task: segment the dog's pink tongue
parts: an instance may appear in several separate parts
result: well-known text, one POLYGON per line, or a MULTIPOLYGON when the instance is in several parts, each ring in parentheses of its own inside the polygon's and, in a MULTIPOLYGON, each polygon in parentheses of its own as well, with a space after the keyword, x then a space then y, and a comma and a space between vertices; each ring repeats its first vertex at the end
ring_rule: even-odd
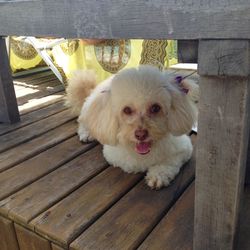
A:
POLYGON ((140 142, 136 144, 136 152, 140 154, 146 154, 150 152, 151 144, 150 142, 140 142))

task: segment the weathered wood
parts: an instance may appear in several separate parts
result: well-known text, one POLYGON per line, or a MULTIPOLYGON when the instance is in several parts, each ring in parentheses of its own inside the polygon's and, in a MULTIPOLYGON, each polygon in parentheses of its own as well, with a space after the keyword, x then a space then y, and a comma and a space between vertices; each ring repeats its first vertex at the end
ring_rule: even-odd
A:
POLYGON ((97 249, 101 247, 103 249, 134 249, 140 244, 159 221, 164 213, 170 208, 172 204, 179 196, 194 177, 194 159, 188 163, 170 186, 161 190, 157 191, 150 190, 145 184, 144 181, 141 182, 120 200, 98 220, 84 232, 70 245, 70 249, 97 249))
POLYGON ((113 204, 133 187, 143 176, 134 174, 128 175, 118 168, 109 167, 109 168, 70 195, 50 209, 46 211, 30 223, 34 228, 35 231, 42 235, 46 235, 47 239, 53 240, 66 247, 90 225, 108 209, 113 204))
POLYGON ((247 152, 247 144, 249 133, 249 111, 250 105, 249 90, 249 77, 245 76, 250 65, 246 58, 249 58, 249 45, 248 41, 200 41, 200 48, 206 51, 199 51, 199 59, 202 65, 200 73, 209 75, 201 76, 200 80, 201 96, 199 107, 199 134, 197 142, 196 187, 195 200, 195 227, 194 250, 216 249, 225 250, 233 249, 234 245, 243 186, 247 152), (210 48, 213 44, 221 60, 217 60, 217 56, 208 56, 207 49, 208 43, 210 48), (232 52, 237 50, 239 53, 235 57, 235 61, 231 60, 232 52), (217 77, 209 76, 216 74, 217 71, 217 77))
POLYGON ((197 63, 198 61, 198 41, 196 40, 178 40, 178 51, 177 49, 178 55, 178 62, 181 63, 197 63))
POLYGON ((20 106, 19 107, 19 111, 21 115, 34 111, 47 106, 50 104, 57 102, 55 101, 63 100, 65 96, 65 92, 63 90, 62 92, 52 93, 54 94, 50 95, 36 99, 31 100, 28 102, 20 106))
POLYGON ((68 109, 58 113, 52 116, 48 117, 33 124, 28 125, 24 127, 12 132, 1 136, 0 152, 6 151, 6 150, 18 145, 23 142, 30 140, 52 129, 61 125, 62 124, 74 119, 75 118, 68 109))
POLYGON ((98 146, 93 149, 79 156, 73 160, 28 186, 16 193, 1 201, 0 202, 0 213, 12 219, 17 223, 26 225, 39 214, 46 210, 53 205, 85 183, 87 181, 107 167, 107 164, 102 155, 101 148, 102 147, 98 146))
POLYGON ((229 38, 235 38, 250 39, 249 29, 250 23, 250 4, 248 0, 213 0, 207 1, 195 0, 181 1, 149 0, 145 2, 144 0, 130 0, 125 3, 121 0, 114 1, 106 0, 95 1, 89 0, 72 0, 68 1, 54 0, 39 0, 35 1, 16 0, 12 1, 0 1, 0 21, 1 25, 0 34, 9 35, 20 35, 43 36, 65 37, 106 38, 150 38, 154 39, 165 38, 172 39, 229 38), (23 15, 28 9, 30 15, 23 15), (145 20, 150 20, 150 22, 145 22, 145 20), (15 15, 15 19, 11 18, 15 15))
POLYGON ((54 250, 62 250, 65 249, 57 245, 52 243, 51 245, 51 249, 54 250))
POLYGON ((26 126, 39 120, 45 118, 62 111, 66 109, 66 108, 63 101, 59 101, 59 102, 49 105, 48 106, 30 113, 26 114, 21 117, 21 122, 13 124, 1 124, 0 127, 0 135, 2 135, 10 132, 16 129, 26 126))
POLYGON ((11 73, 6 47, 5 41, 0 35, 0 90, 0 122, 7 123, 14 123, 19 121, 20 120, 19 113, 16 100, 11 73))
POLYGON ((49 241, 46 241, 48 240, 42 238, 36 234, 16 224, 15 223, 15 227, 18 241, 20 250, 51 250, 51 247, 49 241))
POLYGON ((153 249, 175 250, 173 249, 188 250, 192 250, 193 242, 193 230, 194 222, 193 224, 194 216, 194 182, 185 192, 174 205, 153 231, 150 234, 138 249, 139 250, 153 249))
POLYGON ((10 168, 17 164, 18 164, 30 158, 67 139, 75 135, 76 133, 77 125, 75 121, 74 121, 61 125, 61 126, 51 130, 48 132, 32 140, 30 140, 16 147, 4 152, 0 154, 0 172, 10 168))
POLYGON ((0 216, 0 242, 1 250, 19 250, 18 243, 16 237, 15 229, 14 226, 13 222, 7 219, 0 216))
POLYGON ((17 191, 40 178, 45 175, 56 169, 65 163, 69 161, 80 154, 88 150, 96 145, 96 143, 86 144, 82 144, 79 140, 77 136, 76 136, 57 145, 22 163, 8 170, 7 170, 0 174, 0 200, 17 191))
POLYGON ((245 77, 249 76, 250 71, 249 64, 249 57, 250 59, 249 50, 249 45, 248 41, 240 40, 231 41, 229 40, 202 40, 199 44, 199 57, 198 72, 200 75, 211 76, 228 76, 245 77))

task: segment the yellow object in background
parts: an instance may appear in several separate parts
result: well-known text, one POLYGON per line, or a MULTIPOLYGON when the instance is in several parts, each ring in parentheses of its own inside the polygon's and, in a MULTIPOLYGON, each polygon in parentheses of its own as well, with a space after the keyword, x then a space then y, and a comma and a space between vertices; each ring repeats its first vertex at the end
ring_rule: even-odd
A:
POLYGON ((70 40, 64 44, 54 47, 52 53, 57 65, 62 67, 67 77, 70 77, 75 70, 84 69, 94 69, 96 72, 98 81, 104 80, 111 75, 124 68, 136 67, 141 64, 150 64, 155 65, 162 69, 177 63, 177 45, 176 41, 158 40, 137 40, 133 39, 131 40, 106 40, 95 45, 89 45, 80 40, 70 40))
MULTIPOLYGON (((93 44, 86 43, 82 40, 76 39, 70 40, 70 38, 67 42, 54 46, 51 53, 56 66, 65 74, 66 78, 70 77, 74 71, 84 69, 94 69, 97 75, 97 82, 101 81, 113 74, 124 68, 136 67, 141 64, 148 64, 155 65, 161 69, 169 67, 169 66, 177 63, 177 41, 167 40, 143 40, 139 39, 123 40, 106 40, 93 44)), ((31 68, 40 64, 42 60, 33 47, 25 42, 14 39, 11 39, 11 44, 10 61, 13 72, 17 70, 31 68)))

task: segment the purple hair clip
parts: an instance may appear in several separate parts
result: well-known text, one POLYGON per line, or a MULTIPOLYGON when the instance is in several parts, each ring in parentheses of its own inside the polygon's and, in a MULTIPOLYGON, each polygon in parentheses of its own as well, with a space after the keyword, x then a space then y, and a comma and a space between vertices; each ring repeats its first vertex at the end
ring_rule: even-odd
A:
POLYGON ((177 85, 182 92, 186 94, 188 93, 189 89, 185 88, 182 83, 183 79, 183 77, 181 76, 176 76, 175 79, 175 81, 177 85))

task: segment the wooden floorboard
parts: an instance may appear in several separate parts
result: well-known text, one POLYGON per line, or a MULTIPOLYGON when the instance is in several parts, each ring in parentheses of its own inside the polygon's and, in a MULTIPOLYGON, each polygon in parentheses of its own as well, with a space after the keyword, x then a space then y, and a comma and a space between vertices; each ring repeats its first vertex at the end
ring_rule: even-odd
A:
POLYGON ((2 124, 0 127, 0 135, 2 135, 15 130, 19 128, 23 127, 30 124, 52 115, 60 112, 66 109, 65 104, 64 106, 64 101, 61 101, 54 103, 38 110, 37 110, 21 116, 21 121, 17 123, 11 124, 2 124))
POLYGON ((1 160, 0 168, 0 172, 10 168, 17 164, 18 164, 34 156, 39 153, 40 153, 57 144, 75 135, 76 133, 77 125, 75 121, 71 121, 66 123, 47 132, 33 139, 23 143, 0 154, 0 162, 1 160))
POLYGON ((194 178, 194 159, 192 160, 183 169, 172 184, 168 187, 158 191, 150 190, 150 188, 146 186, 144 180, 142 181, 111 208, 98 220, 84 232, 70 245, 70 249, 78 250, 83 249, 98 249, 99 245, 104 249, 136 249, 147 236, 166 212, 181 194, 194 178))
MULTIPOLYGON (((56 88, 61 86, 50 71, 24 77, 15 78, 16 89, 20 97, 21 122, 10 126, 0 124, 0 228, 4 228, 8 237, 7 241, 13 241, 13 250, 17 243, 20 249, 30 250, 44 249, 56 250, 69 249, 107 249, 134 249, 138 247, 145 249, 157 249, 155 241, 166 241, 167 237, 172 238, 172 246, 179 240, 174 240, 175 231, 181 232, 186 230, 186 226, 179 227, 178 211, 183 212, 182 219, 187 221, 191 218, 185 215, 186 208, 190 213, 190 191, 185 191, 194 178, 195 157, 186 165, 175 180, 170 186, 159 191, 150 190, 144 180, 144 174, 128 174, 119 169, 108 165, 102 154, 102 147, 95 142, 90 144, 81 143, 76 135, 77 125, 76 119, 70 113, 63 104, 64 91, 57 92, 56 88), (168 232, 166 236, 161 235, 162 227, 168 232)), ((179 75, 197 80, 196 71, 171 69, 167 71, 174 76, 179 75)), ((188 242, 189 237, 190 233, 185 236, 188 242)))

